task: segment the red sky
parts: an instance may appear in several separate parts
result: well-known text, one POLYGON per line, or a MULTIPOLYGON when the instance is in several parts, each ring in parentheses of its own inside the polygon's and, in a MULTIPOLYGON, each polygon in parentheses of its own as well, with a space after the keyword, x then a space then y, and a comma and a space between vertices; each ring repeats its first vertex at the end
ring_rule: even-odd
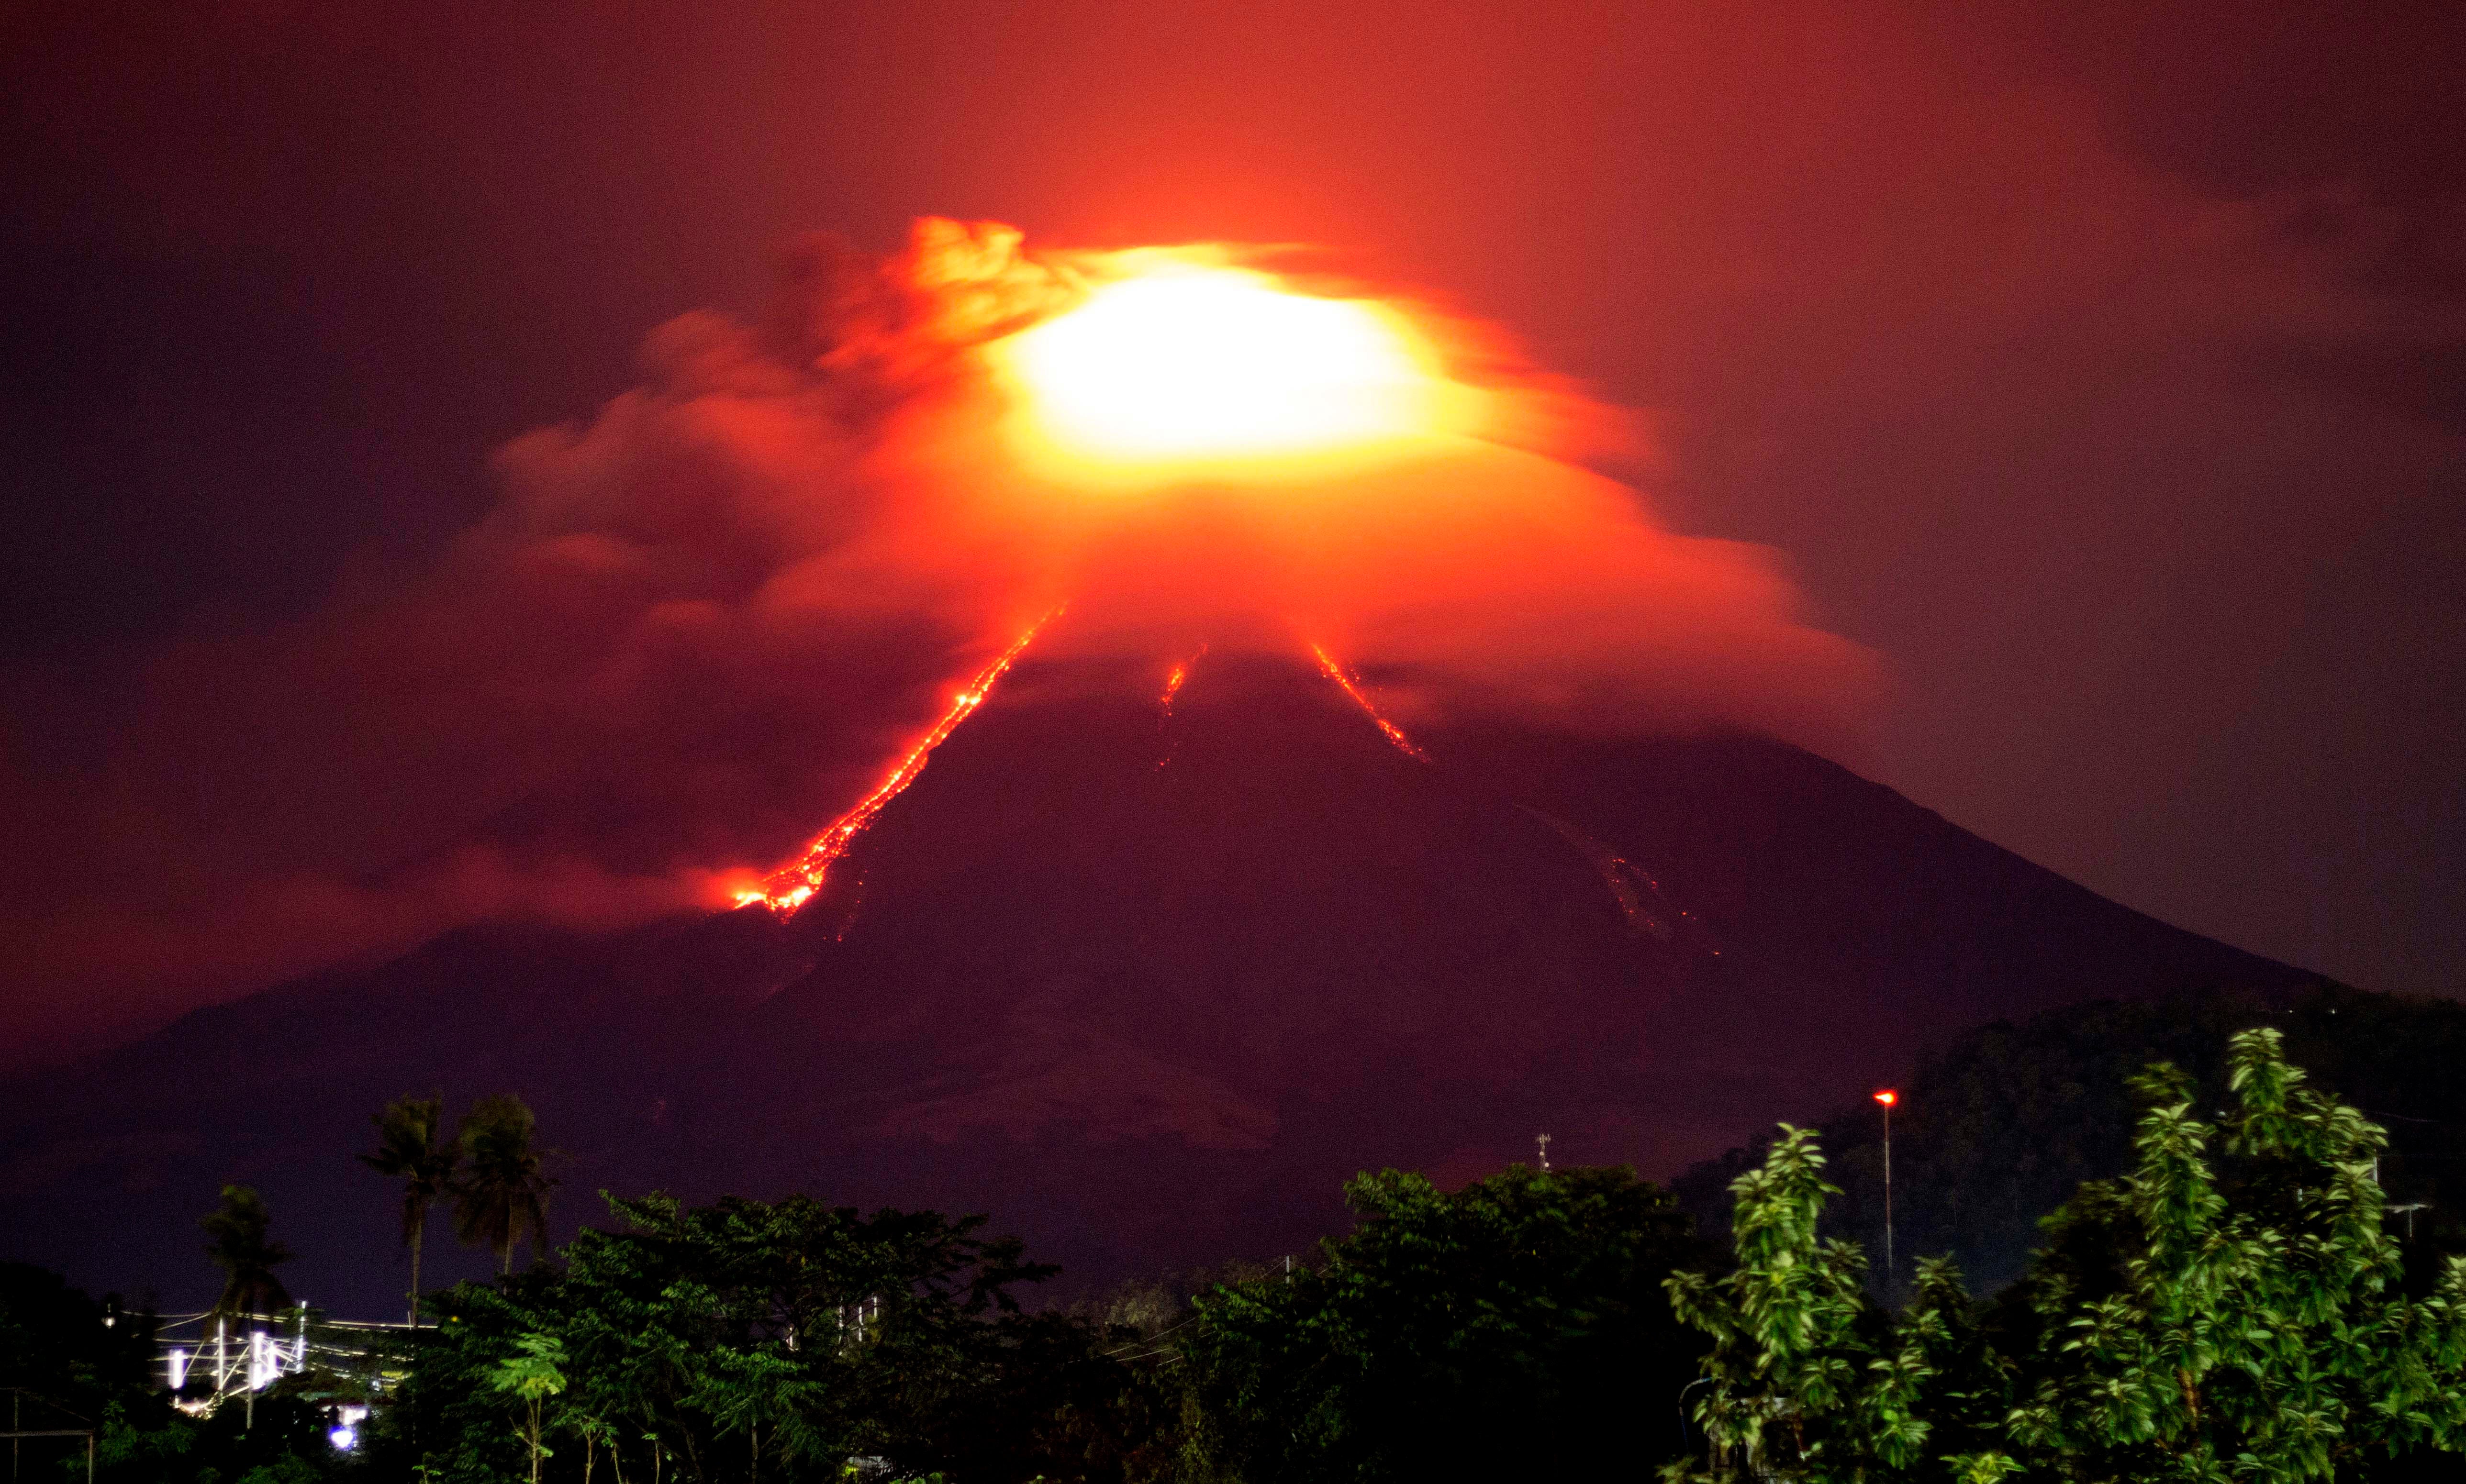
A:
MULTIPOLYGON (((1659 450, 1649 494, 1678 532, 1776 547, 1823 627, 1883 655, 1894 680, 1852 764, 1990 838, 2169 920, 2377 988, 2450 989, 2466 959, 2466 171, 2453 147, 2465 25, 2451 7, 1976 6, 431 6, 392 17, 275 1, 216 7, 26 3, 0 16, 1 472, 16 529, 0 567, 9 934, 157 885, 178 911, 269 879, 303 897, 251 932, 388 905, 316 896, 492 820, 591 817, 611 842, 695 824, 713 852, 751 824, 711 820, 711 801, 758 794, 799 816, 879 738, 863 725, 799 752, 769 691, 739 687, 701 713, 477 738, 426 757, 417 726, 318 728, 401 679, 334 660, 325 692, 272 704, 217 656, 298 651, 320 624, 442 580, 457 542, 504 497, 491 451, 640 385, 645 336, 688 310, 761 314, 782 245, 816 228, 886 251, 924 213, 1016 222, 1037 242, 1099 246, 1209 238, 1322 244, 1349 267, 1507 327, 1544 364, 1648 414, 1659 450), (251 726, 336 756, 325 792, 253 794, 225 761, 256 744, 251 726), (681 777, 666 795, 592 783, 616 746, 738 762, 760 777, 681 777), (199 734, 129 765, 98 764, 169 686, 199 734)), ((122 1025, 222 991, 220 961, 171 930, 107 963, 14 974, 3 1026, 122 1025)), ((900 647, 930 634, 797 651, 781 687, 896 696, 900 647)), ((421 911, 490 896, 467 880, 421 911)))

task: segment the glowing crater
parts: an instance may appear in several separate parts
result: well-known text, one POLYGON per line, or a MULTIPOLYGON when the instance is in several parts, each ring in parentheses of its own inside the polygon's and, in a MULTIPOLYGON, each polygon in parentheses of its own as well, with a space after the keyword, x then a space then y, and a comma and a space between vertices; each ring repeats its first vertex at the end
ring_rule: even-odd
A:
POLYGON ((1100 460, 1141 462, 1306 454, 1377 442, 1429 430, 1435 418, 1434 379, 1409 331, 1393 313, 1366 300, 1319 298, 1288 290, 1267 275, 1229 268, 1177 264, 1100 286, 1080 306, 1001 343, 998 357, 1028 393, 1041 432, 1066 452, 1100 460))

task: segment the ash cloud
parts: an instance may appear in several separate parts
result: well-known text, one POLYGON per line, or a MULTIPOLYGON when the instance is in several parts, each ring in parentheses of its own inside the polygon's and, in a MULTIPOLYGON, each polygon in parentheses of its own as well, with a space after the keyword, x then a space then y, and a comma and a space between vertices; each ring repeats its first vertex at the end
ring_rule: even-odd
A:
POLYGON ((527 432, 495 455, 502 498, 424 574, 397 586, 347 585, 324 614, 272 637, 192 640, 169 651, 129 690, 44 736, 12 736, 3 827, 38 846, 10 865, 12 999, 41 1007, 46 985, 79 983, 94 1002, 52 1009, 105 1030, 473 920, 514 918, 598 928, 724 901, 726 883, 781 864, 870 785, 893 748, 930 723, 950 683, 1057 601, 1073 602, 1058 652, 1139 652, 1195 631, 1276 646, 1324 641, 1419 708, 1501 707, 1594 727, 1744 724, 1835 745, 1851 737, 1875 675, 1867 653, 1812 627, 1771 552, 1667 531, 1636 490, 1559 454, 1599 454, 1623 420, 1456 326, 1453 354, 1491 404, 1493 436, 1437 438, 1371 463, 1270 481, 1192 480, 1128 499, 1020 463, 1002 441, 1002 398, 978 349, 1076 301, 1099 257, 1031 254, 1009 228, 924 221, 905 252, 877 258, 818 237, 786 254, 776 302, 751 321, 696 312, 659 327, 641 346, 642 381, 585 422, 527 432))

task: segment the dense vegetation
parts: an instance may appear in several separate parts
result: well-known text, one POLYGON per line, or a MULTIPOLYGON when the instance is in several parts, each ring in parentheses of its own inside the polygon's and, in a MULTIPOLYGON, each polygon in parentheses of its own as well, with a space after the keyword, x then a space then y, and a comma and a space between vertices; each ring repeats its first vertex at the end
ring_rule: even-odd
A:
MULTIPOLYGON (((2151 1061, 2167 1061, 2189 1076, 2208 1110, 2225 1107, 2226 1048, 2233 1032, 2261 1024, 2282 1030, 2289 1059, 2351 1099, 2390 1135, 2378 1173, 2391 1205, 2425 1204, 2395 1225, 2427 1253, 2466 1250, 2466 1005, 2332 988, 2275 1003, 2225 995, 2155 1003, 2093 1002, 1974 1030, 1953 1040, 1904 1081, 1893 1114, 1896 1296, 1908 1292, 1917 1254, 1951 1254, 1974 1288, 1996 1290, 2018 1275, 2040 1240, 2039 1219, 2064 1203, 2083 1182, 2119 1177, 2134 1161, 2134 1076, 2151 1061)), ((1882 1253, 1881 1125, 1875 1106, 1864 1103, 1815 1124, 1830 1161, 1827 1176, 1844 1190, 1825 1210, 1823 1229, 1882 1253)), ((1728 1243, 1732 1181, 1762 1160, 1769 1137, 1688 1171, 1670 1186, 1707 1239, 1728 1243)))
MULTIPOLYGON (((527 1108, 491 1098, 449 1140, 436 1100, 404 1099, 380 1114, 374 1166, 400 1184, 403 1241, 416 1253, 430 1203, 451 1202, 458 1233, 495 1251, 502 1276, 427 1296, 424 1325, 349 1375, 314 1364, 241 1406, 188 1416, 149 1384, 154 1327, 29 1268, 0 1268, 0 1376, 101 1430, 101 1480, 300 1484, 318 1479, 498 1481, 841 1480, 854 1464, 881 1478, 1177 1484, 1530 1476, 1902 1481, 2324 1479, 2359 1484, 2455 1476, 2466 1428, 2466 1282, 2443 1192, 2466 1088, 2449 1080, 2466 1046, 2466 1009, 2340 992, 2285 1005, 2086 1006, 1965 1037, 1906 1086, 1894 1157, 1902 1252, 2030 1249, 1982 1287, 1947 1256, 1908 1263, 1889 1288, 1868 1270, 1863 1207, 1872 1112, 1823 1131, 1789 1129, 1725 1163, 1714 1248, 1694 1235, 1710 1169, 1692 1174, 1685 1203, 1618 1169, 1511 1170, 1451 1193, 1392 1170, 1348 1186, 1359 1224, 1300 1263, 1137 1286, 1067 1311, 1033 1301, 1046 1270, 975 1218, 751 1201, 610 1200, 608 1223, 518 1269, 552 1184, 527 1108), (381 1400, 353 1455, 326 1444, 331 1406, 381 1400), (2303 1049, 2363 1098, 2348 1107, 2295 1069, 2303 1049)), ((230 1314, 286 1304, 265 1203, 235 1185, 204 1224, 230 1314)), ((27 1478, 81 1476, 82 1444, 29 1448, 27 1478)))
POLYGON ((1178 1340, 1199 1455, 1229 1476, 1259 1480, 1413 1479, 1622 1474, 1676 1449, 1673 1426, 1638 1435, 1637 1406, 1659 1417, 1696 1370, 1703 1342, 1676 1323, 1662 1284, 1674 1269, 1700 1264, 1703 1255, 1667 1195, 1621 1168, 1539 1172, 1521 1166, 1448 1194, 1416 1174, 1363 1175, 1347 1191, 1365 1222, 1351 1238, 1327 1245, 1315 1265, 1216 1286, 1199 1297, 1178 1340))
POLYGON ((1448 1194, 1414 1174, 1366 1175, 1350 1189, 1363 1226, 1293 1270, 1223 1276, 1187 1302, 1031 1314, 1014 1291, 1047 1274, 972 1219, 730 1200, 696 1209, 663 1198, 613 1204, 619 1229, 584 1232, 550 1268, 446 1294, 376 1457, 427 1462, 448 1478, 614 1477, 831 1479, 853 1458, 878 1459, 899 1474, 977 1479, 1420 1478, 1464 1467, 1624 1465, 1638 1457, 1625 1408, 1637 1393, 1676 1396, 1701 1347, 1671 1316, 1662 1281, 1696 1250, 1667 1196, 1620 1170, 1517 1170, 1448 1194))
POLYGON ((984 1239, 979 1219, 886 1211, 867 1216, 797 1197, 774 1204, 730 1199, 698 1209, 658 1197, 612 1203, 616 1229, 583 1231, 558 1261, 493 1285, 460 1285, 440 1298, 437 1326, 420 1337, 408 1384, 377 1444, 377 1458, 426 1462, 448 1478, 560 1477, 833 1478, 851 1457, 882 1457, 911 1473, 949 1470, 970 1476, 1119 1477, 1135 1440, 1115 1414, 1135 1416, 1130 1374, 1105 1353, 1106 1331, 1066 1315, 1024 1313, 1013 1290, 1052 1271, 1024 1262, 1016 1241, 984 1239))
POLYGON ((2229 1110, 2208 1121, 2190 1077, 2162 1063, 2135 1080, 2142 1101, 2130 1174, 2086 1185, 2047 1223, 2048 1244, 1996 1303, 1976 1304, 1947 1259, 1921 1263, 1912 1302, 1894 1313, 1871 1305, 1858 1246, 1818 1236, 1825 1163, 1811 1133, 1784 1128, 1763 1164, 1735 1183, 1737 1267, 1727 1275, 1679 1274, 1670 1281, 1679 1313, 1716 1340, 1696 1411, 1710 1442, 1707 1459, 1666 1469, 1666 1484, 1709 1484, 1746 1479, 1991 1482, 2007 1478, 2210 1482, 2455 1477, 2466 1436, 2466 1259, 2448 1258, 2426 1296, 2408 1296, 2399 1248, 2384 1229, 2385 1193, 2371 1175, 2384 1135, 2358 1112, 2315 1090, 2284 1058, 2280 1032, 2263 1028, 2233 1036, 2228 1055, 2229 1110))

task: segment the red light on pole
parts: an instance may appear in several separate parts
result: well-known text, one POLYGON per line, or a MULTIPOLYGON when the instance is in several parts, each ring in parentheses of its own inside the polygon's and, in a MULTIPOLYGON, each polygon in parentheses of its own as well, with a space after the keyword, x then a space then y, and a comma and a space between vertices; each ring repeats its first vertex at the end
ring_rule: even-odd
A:
POLYGON ((1888 1300, 1893 1288, 1894 1270, 1891 1165, 1891 1111, 1897 1101, 1895 1090, 1886 1089, 1873 1093, 1873 1098, 1882 1108, 1883 1135, 1883 1185, 1885 1228, 1884 1231, 1886 1254, 1884 1291, 1888 1300))

